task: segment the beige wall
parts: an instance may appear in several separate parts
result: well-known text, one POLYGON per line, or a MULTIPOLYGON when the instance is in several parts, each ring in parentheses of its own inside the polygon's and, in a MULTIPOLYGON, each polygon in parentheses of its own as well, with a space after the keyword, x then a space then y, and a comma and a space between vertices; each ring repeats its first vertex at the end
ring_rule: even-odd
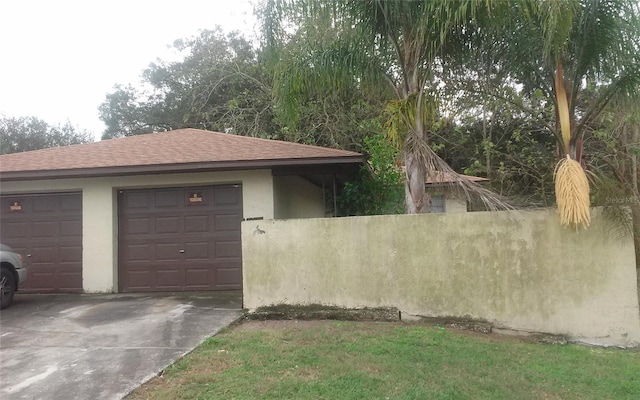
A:
POLYGON ((600 344, 627 345, 640 343, 640 324, 633 245, 631 239, 607 238, 603 221, 596 209, 591 229, 578 232, 562 228, 554 209, 532 212, 484 212, 451 214, 382 216, 278 221, 261 221, 259 233, 251 222, 243 222, 243 262, 244 306, 249 309, 272 304, 308 304, 317 303, 347 307, 398 307, 404 315, 468 317, 487 320, 500 327, 526 331, 564 334, 581 341, 600 344))
POLYGON ((466 201, 460 199, 449 197, 445 197, 445 212, 448 213, 454 213, 467 212, 467 206, 466 201))
POLYGON ((325 210, 322 189, 310 182, 298 176, 273 176, 275 207, 275 219, 307 218, 320 217, 325 217, 325 210))
POLYGON ((243 218, 274 219, 274 197, 271 170, 254 170, 248 171, 200 173, 186 174, 150 175, 119 177, 11 182, 2 182, 2 194, 19 193, 78 191, 83 192, 83 287, 86 292, 117 292, 117 190, 130 188, 163 187, 194 185, 206 185, 232 183, 241 183, 243 190, 243 218))

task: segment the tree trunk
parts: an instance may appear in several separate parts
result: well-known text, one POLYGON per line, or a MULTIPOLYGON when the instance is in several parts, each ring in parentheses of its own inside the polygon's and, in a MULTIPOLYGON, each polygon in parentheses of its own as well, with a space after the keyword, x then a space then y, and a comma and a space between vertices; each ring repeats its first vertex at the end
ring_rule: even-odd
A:
MULTIPOLYGON (((638 161, 636 153, 631 153, 631 166, 632 190, 634 199, 631 206, 632 214, 632 219, 634 235, 634 242, 636 258, 636 267, 639 274, 638 280, 640 291, 640 192, 638 189, 638 182, 639 178, 638 171, 638 161)), ((635 124, 632 139, 632 143, 636 144, 640 142, 640 124, 635 124)))
POLYGON ((631 205, 634 241, 636 260, 636 268, 640 271, 640 203, 636 202, 631 205))
POLYGON ((409 151, 404 151, 403 154, 407 178, 405 182, 405 208, 407 214, 427 213, 431 212, 431 196, 426 190, 425 186, 426 182, 426 172, 425 167, 420 161, 419 157, 409 151))
MULTIPOLYGON (((631 156, 632 182, 634 194, 635 194, 637 198, 640 192, 638 185, 638 181, 640 177, 638 173, 638 160, 636 152, 631 152, 631 156)), ((633 137, 631 142, 636 146, 640 143, 640 123, 637 123, 634 127, 633 137)), ((640 200, 640 199, 636 198, 636 200, 640 200)))

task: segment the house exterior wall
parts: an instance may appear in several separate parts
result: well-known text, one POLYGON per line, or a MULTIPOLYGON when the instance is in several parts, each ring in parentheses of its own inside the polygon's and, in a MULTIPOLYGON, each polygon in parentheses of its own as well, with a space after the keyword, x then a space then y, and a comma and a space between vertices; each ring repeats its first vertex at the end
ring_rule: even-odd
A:
POLYGON ((83 288, 85 292, 118 292, 117 284, 118 256, 118 229, 117 224, 118 218, 117 191, 121 189, 208 185, 231 183, 241 183, 243 192, 243 218, 274 219, 274 201, 273 180, 270 170, 253 170, 249 171, 238 171, 182 174, 150 175, 72 179, 2 182, 2 194, 81 191, 83 198, 83 288))
POLYGON ((275 219, 308 218, 321 217, 325 217, 325 209, 323 201, 323 193, 321 188, 302 178, 297 176, 275 176, 273 179, 274 187, 275 209, 275 219))
POLYGON ((498 327, 523 331, 562 334, 584 342, 609 345, 634 345, 640 343, 640 323, 634 249, 631 238, 608 237, 606 226, 599 209, 594 209, 592 225, 588 230, 577 231, 561 227, 556 210, 382 216, 276 221, 264 221, 260 224, 261 234, 256 234, 254 225, 244 222, 242 228, 244 306, 249 309, 276 304, 321 304, 352 308, 369 307, 398 307, 404 316, 461 317, 488 320, 498 327))
POLYGON ((467 206, 466 201, 457 198, 445 197, 445 213, 467 213, 467 206))

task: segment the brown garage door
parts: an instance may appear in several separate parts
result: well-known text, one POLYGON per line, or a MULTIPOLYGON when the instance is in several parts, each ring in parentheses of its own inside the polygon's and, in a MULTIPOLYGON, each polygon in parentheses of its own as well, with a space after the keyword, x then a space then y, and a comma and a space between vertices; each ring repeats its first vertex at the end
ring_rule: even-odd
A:
POLYGON ((62 292, 82 292, 82 195, 78 193, 57 193, 59 194, 7 195, 1 197, 1 206, 0 241, 10 246, 23 255, 28 269, 27 282, 20 288, 21 292, 41 293, 62 292))
POLYGON ((240 289, 242 283, 241 262, 241 239, 240 228, 242 217, 242 190, 240 185, 208 186, 207 187, 124 190, 119 193, 119 288, 121 292, 164 291, 228 290, 240 289))

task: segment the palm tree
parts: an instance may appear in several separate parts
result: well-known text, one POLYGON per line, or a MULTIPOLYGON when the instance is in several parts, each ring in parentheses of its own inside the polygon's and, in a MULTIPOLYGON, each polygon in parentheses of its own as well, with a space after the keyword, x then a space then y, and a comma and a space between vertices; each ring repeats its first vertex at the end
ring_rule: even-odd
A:
POLYGON ((274 49, 282 49, 288 40, 298 40, 304 43, 303 50, 290 53, 283 52, 277 53, 275 88, 279 106, 283 113, 291 118, 291 124, 295 126, 296 112, 296 101, 304 91, 324 91, 328 94, 357 89, 363 90, 389 90, 395 98, 386 109, 387 128, 392 138, 402 146, 402 161, 406 169, 405 199, 407 213, 429 212, 431 207, 430 195, 424 188, 428 176, 442 174, 453 177, 465 194, 476 193, 491 209, 507 206, 496 195, 458 176, 430 147, 430 141, 439 113, 436 93, 438 82, 434 77, 436 71, 448 57, 454 56, 459 49, 460 36, 482 2, 477 0, 388 1, 384 0, 268 0, 263 10, 264 31, 267 45, 274 49))
POLYGON ((581 0, 535 1, 524 0, 511 3, 508 14, 490 21, 485 21, 484 26, 493 26, 495 35, 487 35, 493 47, 497 42, 501 48, 502 62, 516 80, 522 84, 525 91, 542 90, 555 106, 556 127, 553 133, 557 137, 559 151, 562 159, 558 166, 556 181, 556 195, 563 223, 570 225, 589 225, 589 199, 588 184, 583 169, 578 167, 584 160, 583 144, 590 127, 616 95, 637 93, 640 82, 640 25, 638 21, 638 3, 634 0, 581 0))

